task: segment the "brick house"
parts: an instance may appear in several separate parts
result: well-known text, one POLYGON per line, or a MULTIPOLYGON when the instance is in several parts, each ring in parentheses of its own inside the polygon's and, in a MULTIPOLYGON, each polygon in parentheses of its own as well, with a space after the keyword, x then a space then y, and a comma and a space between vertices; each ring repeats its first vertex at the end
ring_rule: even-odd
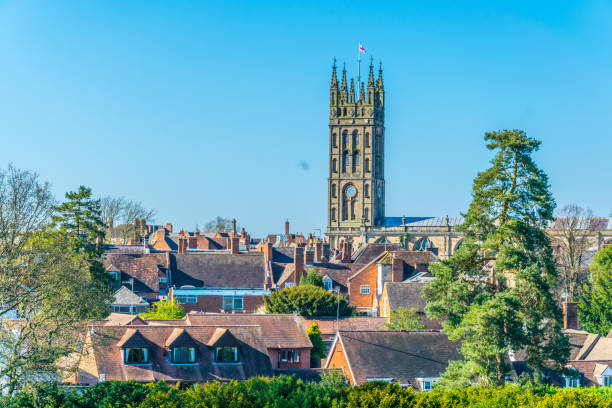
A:
POLYGON ((458 343, 451 342, 445 334, 437 330, 409 331, 344 331, 340 330, 331 347, 324 367, 328 369, 332 368, 341 369, 352 385, 359 385, 369 381, 379 381, 396 382, 403 386, 410 386, 417 390, 426 391, 431 390, 434 384, 446 369, 450 361, 462 359, 458 343))
POLYGON ((429 251, 416 251, 394 250, 385 252, 363 266, 355 273, 348 278, 349 303, 355 306, 358 312, 365 312, 371 315, 378 315, 378 300, 382 293, 385 282, 400 282, 418 275, 428 273, 428 264, 439 260, 429 251))
POLYGON ((168 292, 170 271, 168 266, 170 261, 170 255, 161 253, 153 254, 116 253, 113 252, 109 253, 105 253, 103 262, 107 273, 110 274, 113 281, 113 290, 118 290, 121 286, 125 286, 137 295, 144 298, 149 301, 157 301, 160 295, 164 295, 168 292))
POLYGON ((186 318, 163 322, 135 320, 116 325, 96 324, 88 331, 86 339, 86 350, 80 358, 77 371, 65 378, 66 382, 89 385, 108 380, 133 380, 144 383, 155 381, 165 381, 171 384, 179 382, 189 384, 219 381, 241 380, 256 376, 271 377, 275 375, 296 373, 309 368, 311 343, 299 319, 292 315, 217 315, 189 314, 186 318))

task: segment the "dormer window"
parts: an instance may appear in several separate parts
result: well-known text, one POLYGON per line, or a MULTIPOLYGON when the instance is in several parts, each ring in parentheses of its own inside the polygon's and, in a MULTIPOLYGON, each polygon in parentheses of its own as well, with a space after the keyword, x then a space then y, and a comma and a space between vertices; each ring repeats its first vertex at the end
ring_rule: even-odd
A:
POLYGON ((172 362, 181 364, 190 363, 195 363, 195 347, 177 347, 172 349, 172 362))
POLYGON ((419 384, 420 389, 423 391, 430 391, 433 389, 435 382, 439 380, 439 377, 431 377, 429 378, 417 378, 417 380, 419 384))
POLYGON ((148 348, 124 348, 124 363, 129 364, 145 364, 149 362, 148 348))
POLYGON ((216 347, 215 349, 214 356, 215 362, 224 363, 233 363, 239 361, 238 356, 238 347, 231 347, 225 346, 223 347, 216 347))

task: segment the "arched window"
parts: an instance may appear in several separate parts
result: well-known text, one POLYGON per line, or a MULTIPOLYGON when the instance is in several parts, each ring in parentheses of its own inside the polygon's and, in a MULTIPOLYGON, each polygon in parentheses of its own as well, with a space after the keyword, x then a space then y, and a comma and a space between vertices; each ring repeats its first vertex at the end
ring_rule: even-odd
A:
POLYGON ((336 133, 333 133, 332 138, 332 145, 333 147, 337 147, 337 137, 336 133))
POLYGON ((366 133, 365 136, 365 138, 364 142, 366 147, 370 147, 370 142, 369 133, 366 133))
POLYGON ((352 172, 356 172, 358 168, 359 157, 359 153, 360 152, 356 151, 354 153, 353 151, 352 164, 352 172))
POLYGON ((343 221, 348 220, 353 220, 356 218, 355 213, 356 204, 357 200, 357 190, 354 185, 348 184, 343 188, 342 195, 342 216, 341 218, 343 221))
POLYGON ((355 201, 354 199, 350 201, 350 214, 351 220, 355 220, 355 201))
POLYGON ((353 147, 357 147, 359 142, 359 138, 358 133, 355 129, 352 134, 352 141, 353 147))
POLYGON ((364 186, 364 194, 366 198, 369 198, 370 196, 369 190, 369 186, 370 185, 366 184, 364 186))
POLYGON ((369 158, 366 158, 365 161, 365 166, 364 164, 365 170, 366 172, 370 172, 370 162, 369 158))
POLYGON ((427 238, 422 238, 422 239, 416 242, 413 248, 413 250, 418 251, 424 251, 426 250, 435 248, 435 246, 432 241, 431 241, 427 238))
POLYGON ((342 163, 342 172, 346 172, 348 164, 348 158, 349 154, 346 150, 343 154, 342 163))
POLYGON ((348 143, 348 131, 344 130, 342 134, 342 147, 345 148, 347 147, 348 143))
POLYGON ((337 159, 335 158, 333 159, 332 160, 332 170, 333 172, 337 172, 337 159))

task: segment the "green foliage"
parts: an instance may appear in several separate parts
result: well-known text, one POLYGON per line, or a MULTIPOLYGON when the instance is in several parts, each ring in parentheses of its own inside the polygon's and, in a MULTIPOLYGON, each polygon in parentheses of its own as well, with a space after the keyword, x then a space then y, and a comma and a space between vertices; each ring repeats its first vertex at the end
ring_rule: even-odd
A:
POLYGON ((313 322, 309 328, 308 327, 307 333, 313 345, 311 352, 311 356, 315 358, 323 358, 326 356, 325 351, 325 345, 323 341, 321 336, 321 332, 319 326, 317 322, 313 322))
POLYGON ((583 291, 578 306, 578 315, 581 326, 586 330, 592 333, 598 333, 602 335, 607 335, 612 329, 612 245, 602 249, 596 254, 590 267, 593 279, 591 283, 584 286, 583 291))
POLYGON ((354 314, 354 309, 343 296, 338 296, 334 293, 313 285, 306 284, 285 288, 272 292, 269 297, 264 297, 265 307, 266 313, 290 314, 295 312, 304 317, 323 316, 336 316, 338 306, 340 316, 349 316, 354 314))
POLYGON ((166 300, 161 300, 153 304, 151 308, 148 312, 143 313, 139 315, 141 318, 148 319, 179 319, 183 318, 185 314, 183 306, 175 299, 170 299, 166 300))
POLYGON ((132 381, 124 382, 107 381, 86 389, 80 393, 67 391, 54 385, 22 391, 10 396, 0 396, 0 406, 10 408, 62 407, 69 408, 117 408, 121 407, 140 408, 189 408, 202 407, 261 408, 301 407, 306 408, 343 408, 448 407, 505 408, 509 407, 562 408, 569 407, 612 408, 612 390, 599 388, 562 389, 553 387, 541 388, 536 391, 513 385, 497 388, 469 387, 462 389, 446 390, 436 387, 432 392, 417 392, 392 383, 370 382, 350 389, 340 373, 332 372, 324 375, 320 383, 306 383, 291 376, 281 376, 273 378, 253 378, 239 382, 233 381, 226 383, 213 382, 193 387, 169 386, 163 383, 141 384, 132 381))
POLYGON ((312 268, 311 268, 305 277, 303 275, 300 280, 299 284, 302 285, 306 284, 309 285, 317 286, 322 288, 324 287, 323 280, 323 276, 312 268))
POLYGON ((388 330, 419 330, 427 328, 423 323, 423 320, 416 308, 399 307, 390 313, 389 322, 385 323, 388 330))
POLYGON ((553 289, 558 281, 550 243, 543 229, 551 221, 555 204, 549 189, 547 175, 532 161, 531 154, 539 148, 540 142, 527 136, 522 130, 505 131, 486 133, 487 148, 496 152, 490 168, 478 174, 474 181, 473 198, 460 230, 464 233, 463 245, 452 257, 429 267, 436 278, 424 288, 424 296, 428 303, 426 310, 429 317, 443 321, 443 328, 451 340, 462 342, 461 351, 466 360, 478 366, 475 372, 478 382, 488 385, 502 385, 510 369, 507 356, 510 349, 524 351, 527 363, 535 374, 544 371, 548 361, 553 362, 553 369, 561 369, 567 360, 569 349, 567 338, 563 335, 561 321, 562 313, 553 296, 553 289))

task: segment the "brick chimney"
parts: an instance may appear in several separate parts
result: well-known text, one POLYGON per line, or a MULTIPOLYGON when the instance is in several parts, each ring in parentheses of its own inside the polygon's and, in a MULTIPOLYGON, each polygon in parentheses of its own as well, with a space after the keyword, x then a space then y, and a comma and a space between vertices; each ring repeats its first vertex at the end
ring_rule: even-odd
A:
POLYGON ((563 302, 563 325, 565 329, 573 329, 578 330, 579 328, 577 314, 577 303, 573 302, 563 302))
POLYGON ((232 238, 237 236, 236 231, 236 219, 232 219, 231 221, 232 227, 232 232, 231 236, 232 238))
POLYGON ((322 260, 322 243, 320 242, 316 242, 314 248, 314 254, 315 262, 321 262, 322 260))
POLYGON ((272 243, 270 242, 266 242, 263 246, 263 251, 265 255, 266 261, 267 262, 272 261, 273 255, 272 243))
POLYGON ((290 235, 290 224, 288 218, 285 222, 285 233, 287 236, 290 235))
POLYGON ((313 250, 309 249, 310 250, 305 250, 304 255, 304 263, 307 265, 311 265, 314 263, 315 255, 313 250))
POLYGON ((230 249, 231 254, 238 254, 239 252, 239 238, 237 237, 232 237, 230 243, 230 249))
POLYGON ((294 264, 295 268, 294 279, 294 284, 298 284, 300 280, 304 273, 304 248, 297 246, 294 249, 294 264))
POLYGON ((178 242, 178 252, 179 254, 183 254, 186 252, 188 245, 187 239, 183 237, 179 237, 178 242))
POLYGON ((171 223, 167 223, 165 227, 166 231, 167 229, 171 234, 172 230, 173 227, 171 223))
POLYGON ((342 263, 349 263, 351 262, 352 254, 352 244, 348 242, 343 243, 342 258, 342 263))
POLYGON ((394 257, 392 261, 392 266, 391 281, 394 282, 401 282, 403 279, 404 266, 404 262, 402 259, 396 258, 394 257))

